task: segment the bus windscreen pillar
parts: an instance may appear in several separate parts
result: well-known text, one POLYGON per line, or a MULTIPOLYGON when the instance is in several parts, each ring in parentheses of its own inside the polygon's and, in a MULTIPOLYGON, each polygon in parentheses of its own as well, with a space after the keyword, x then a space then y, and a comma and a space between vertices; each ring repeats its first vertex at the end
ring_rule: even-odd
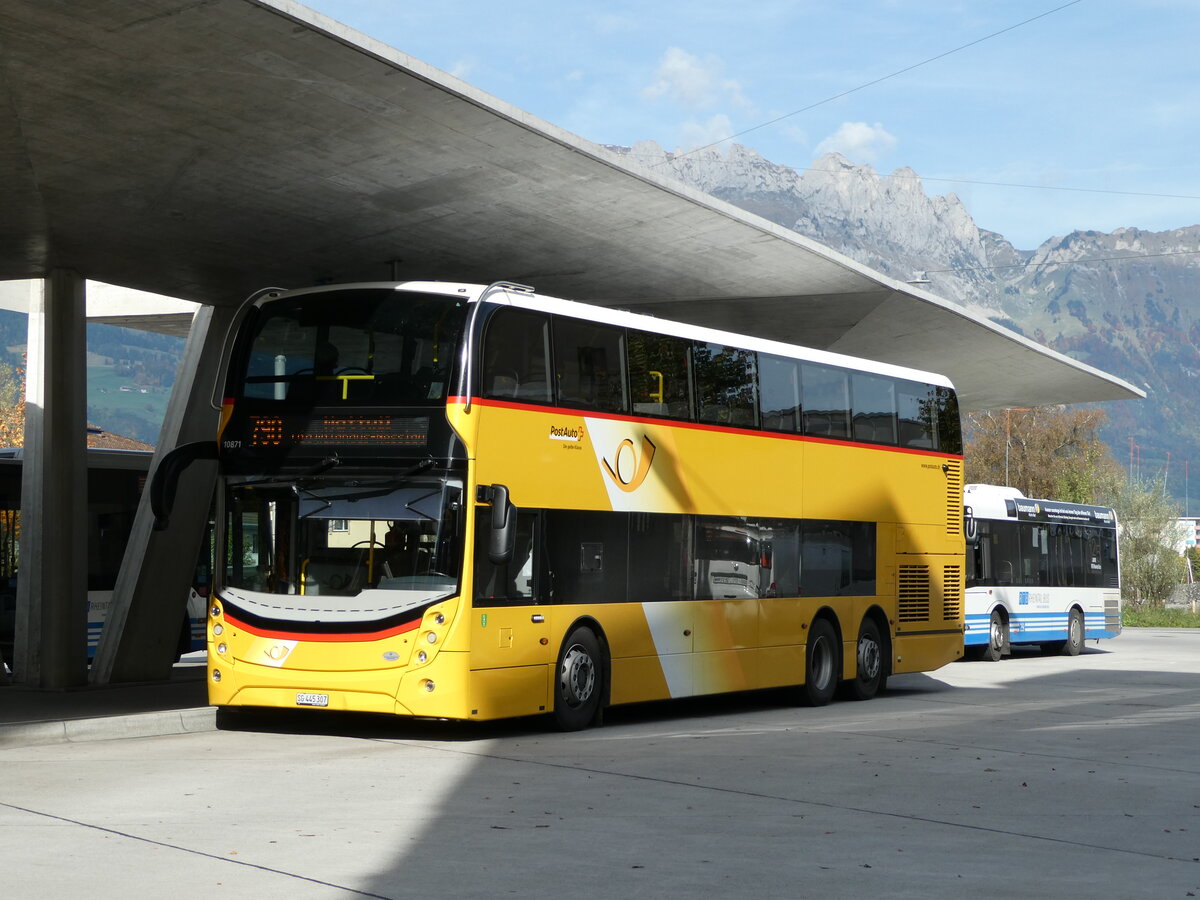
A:
POLYGON ((46 689, 59 689, 85 684, 87 677, 87 646, 86 403, 85 281, 77 272, 55 269, 43 282, 33 282, 29 304, 20 573, 18 582, 14 669, 19 682, 46 689))

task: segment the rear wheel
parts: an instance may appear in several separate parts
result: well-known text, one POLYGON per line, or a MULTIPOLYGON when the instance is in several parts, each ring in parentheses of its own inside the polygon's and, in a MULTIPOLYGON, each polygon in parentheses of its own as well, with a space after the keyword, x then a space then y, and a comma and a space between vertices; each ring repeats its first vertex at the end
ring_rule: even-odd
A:
POLYGON ((555 689, 554 717, 560 729, 570 731, 586 728, 598 719, 603 691, 604 670, 599 642, 592 630, 584 625, 572 630, 564 642, 559 656, 555 689))
POLYGON ((1068 636, 1060 651, 1063 655, 1072 656, 1077 656, 1083 648, 1085 642, 1084 619, 1082 612, 1077 609, 1072 609, 1069 614, 1068 627, 1068 636))
POLYGON ((828 704, 833 696, 839 680, 840 666, 840 649, 835 631, 826 619, 817 619, 812 623, 809 633, 805 661, 805 683, 803 689, 803 698, 810 706, 822 706, 828 704))
POLYGON ((849 697, 858 700, 869 700, 882 690, 886 682, 885 648, 879 627, 874 619, 865 618, 860 626, 856 648, 856 672, 855 677, 846 682, 846 691, 849 697))

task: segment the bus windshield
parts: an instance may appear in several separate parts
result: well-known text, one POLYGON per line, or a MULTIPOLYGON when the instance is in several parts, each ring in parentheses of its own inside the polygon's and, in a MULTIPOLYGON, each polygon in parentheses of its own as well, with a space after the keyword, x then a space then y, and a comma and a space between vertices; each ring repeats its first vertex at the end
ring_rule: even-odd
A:
POLYGON ((234 393, 247 399, 309 405, 391 405, 414 406, 443 405, 451 386, 452 366, 465 319, 466 299, 440 295, 398 292, 387 289, 348 289, 331 299, 330 294, 302 295, 265 304, 257 311, 243 355, 240 387, 233 385, 234 393))
POLYGON ((460 519, 462 484, 448 479, 422 479, 370 484, 363 481, 308 486, 300 482, 231 484, 226 497, 224 583, 246 603, 256 594, 293 595, 286 603, 262 596, 256 600, 276 618, 330 622, 382 618, 457 592, 463 552, 460 519))

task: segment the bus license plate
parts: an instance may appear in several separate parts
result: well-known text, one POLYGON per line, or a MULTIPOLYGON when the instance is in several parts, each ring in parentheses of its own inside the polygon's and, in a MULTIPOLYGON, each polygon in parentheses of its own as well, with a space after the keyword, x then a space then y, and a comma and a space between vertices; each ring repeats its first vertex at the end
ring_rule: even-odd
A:
POLYGON ((296 693, 296 704, 301 706, 322 707, 327 707, 329 703, 329 695, 326 693, 296 693))

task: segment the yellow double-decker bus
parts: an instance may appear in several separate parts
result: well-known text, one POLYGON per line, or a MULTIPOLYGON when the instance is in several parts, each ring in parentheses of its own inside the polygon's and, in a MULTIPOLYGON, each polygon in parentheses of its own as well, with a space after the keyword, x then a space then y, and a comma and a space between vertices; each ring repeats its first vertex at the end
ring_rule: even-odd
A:
POLYGON ((950 382, 936 375, 544 296, 522 286, 408 282, 265 292, 249 301, 231 348, 218 452, 220 471, 217 547, 224 548, 209 609, 209 696, 216 706, 316 707, 468 721, 549 713, 564 730, 596 724, 608 705, 785 686, 813 705, 828 703, 838 689, 861 700, 875 696, 891 674, 935 669, 961 656, 963 645, 962 456, 957 404, 950 382))

